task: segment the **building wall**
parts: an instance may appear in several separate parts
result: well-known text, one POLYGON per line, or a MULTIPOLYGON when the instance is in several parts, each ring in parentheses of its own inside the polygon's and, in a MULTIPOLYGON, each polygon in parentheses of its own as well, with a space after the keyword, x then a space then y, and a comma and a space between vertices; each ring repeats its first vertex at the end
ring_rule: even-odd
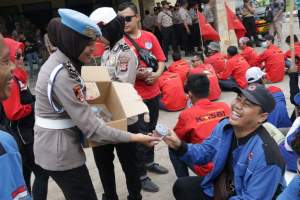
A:
POLYGON ((65 5, 65 1, 63 0, 1 0, 0 3, 0 7, 13 6, 18 6, 21 12, 22 8, 23 3, 24 4, 28 4, 44 2, 51 2, 52 6, 52 8, 57 8, 64 7, 65 5))

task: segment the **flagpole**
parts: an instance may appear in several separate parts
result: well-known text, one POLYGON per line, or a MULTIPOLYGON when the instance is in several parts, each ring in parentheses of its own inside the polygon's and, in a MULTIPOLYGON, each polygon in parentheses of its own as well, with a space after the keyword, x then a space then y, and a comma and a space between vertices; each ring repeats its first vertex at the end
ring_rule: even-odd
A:
POLYGON ((196 12, 198 20, 199 31, 201 43, 202 52, 201 52, 203 59, 204 57, 204 47, 203 38, 201 33, 201 29, 199 15, 199 11, 197 7, 197 14, 196 12))
POLYGON ((292 67, 296 66, 295 65, 295 49, 294 42, 295 44, 294 37, 294 31, 293 22, 294 22, 293 18, 294 4, 294 0, 290 0, 290 18, 289 22, 290 36, 290 45, 291 57, 292 67))

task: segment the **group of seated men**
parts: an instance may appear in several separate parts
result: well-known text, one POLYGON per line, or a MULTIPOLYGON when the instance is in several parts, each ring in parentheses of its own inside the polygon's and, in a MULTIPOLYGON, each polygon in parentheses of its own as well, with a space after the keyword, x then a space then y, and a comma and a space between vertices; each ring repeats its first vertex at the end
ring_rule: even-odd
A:
MULTIPOLYGON (((208 159, 210 150, 206 145, 213 141, 216 130, 222 126, 224 118, 229 118, 229 122, 234 128, 234 123, 230 122, 236 117, 239 121, 243 114, 235 110, 235 106, 230 106, 223 102, 213 102, 221 96, 221 90, 238 92, 238 97, 233 101, 241 101, 243 96, 252 104, 261 106, 262 113, 267 112, 268 114, 261 124, 276 143, 277 150, 267 153, 273 153, 265 158, 267 163, 272 161, 279 166, 285 165, 287 170, 297 173, 297 148, 300 148, 300 122, 297 109, 300 105, 300 97, 298 83, 298 70, 299 62, 297 58, 300 51, 300 45, 296 36, 294 37, 295 45, 296 66, 291 68, 291 51, 284 52, 275 45, 273 36, 267 35, 263 44, 265 49, 260 55, 252 48, 250 40, 245 37, 239 40, 240 53, 237 47, 231 45, 227 50, 227 55, 223 55, 218 44, 212 41, 208 46, 208 52, 205 60, 200 56, 194 56, 190 63, 182 58, 178 52, 173 53, 173 62, 159 79, 159 83, 161 91, 160 108, 167 111, 177 111, 182 110, 174 130, 175 138, 168 140, 170 159, 178 179, 173 188, 174 195, 176 199, 200 197, 209 200, 210 192, 206 187, 207 181, 216 169, 216 161, 208 159), (296 108, 290 119, 288 113, 284 93, 280 88, 273 86, 268 87, 264 84, 279 82, 283 80, 287 69, 290 77, 291 102, 296 108), (200 196, 193 194, 191 183, 196 184, 197 180, 204 190, 200 196), (188 181, 184 177, 189 177, 189 168, 202 179, 188 181), (274 101, 274 108, 268 110, 272 103, 260 91, 263 87, 274 101), (286 137, 281 131, 289 130, 286 137), (197 145, 184 146, 186 143, 197 145), (206 155, 198 155, 202 153, 206 155)), ((278 196, 283 189, 278 187, 273 191, 265 189, 264 196, 269 192, 270 197, 278 196)), ((294 199, 288 187, 289 191, 285 190, 277 199, 294 199)), ((300 183, 299 176, 292 181, 291 187, 300 183)), ((266 137, 262 136, 263 143, 268 144, 266 137)), ((274 182, 283 183, 278 179, 274 175, 274 182)), ((286 43, 290 46, 290 37, 286 38, 286 43)), ((248 154, 248 160, 252 159, 252 151, 248 154)), ((249 183, 249 191, 256 188, 249 183)), ((243 139, 235 138, 238 144, 243 139)), ((235 188, 235 190, 243 189, 248 190, 244 182, 246 188, 235 188)), ((237 195, 238 191, 234 191, 232 196, 237 195)), ((213 152, 215 157, 219 153, 213 152)), ((265 183, 268 183, 266 175, 265 183)), ((247 105, 247 101, 243 106, 247 105)))

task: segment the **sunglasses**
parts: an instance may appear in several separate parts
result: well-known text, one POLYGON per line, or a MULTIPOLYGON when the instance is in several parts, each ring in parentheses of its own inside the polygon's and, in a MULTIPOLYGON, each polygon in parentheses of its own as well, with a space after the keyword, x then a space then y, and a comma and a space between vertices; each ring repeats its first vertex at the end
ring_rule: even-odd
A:
POLYGON ((191 60, 192 64, 193 63, 200 61, 201 60, 191 60))
POLYGON ((125 22, 131 22, 133 17, 137 16, 135 15, 131 16, 124 16, 125 22))

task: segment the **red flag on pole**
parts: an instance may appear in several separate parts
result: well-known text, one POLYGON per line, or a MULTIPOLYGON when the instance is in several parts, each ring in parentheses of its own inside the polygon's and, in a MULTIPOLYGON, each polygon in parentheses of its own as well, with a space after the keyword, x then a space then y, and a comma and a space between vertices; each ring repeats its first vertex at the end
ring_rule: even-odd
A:
POLYGON ((199 20, 200 33, 204 40, 207 40, 220 41, 220 37, 217 31, 206 21, 205 17, 201 12, 197 11, 197 15, 199 20))
POLYGON ((234 29, 237 37, 238 39, 246 35, 246 30, 244 26, 240 20, 235 14, 228 6, 225 2, 225 6, 227 14, 228 25, 228 29, 230 30, 234 29))

